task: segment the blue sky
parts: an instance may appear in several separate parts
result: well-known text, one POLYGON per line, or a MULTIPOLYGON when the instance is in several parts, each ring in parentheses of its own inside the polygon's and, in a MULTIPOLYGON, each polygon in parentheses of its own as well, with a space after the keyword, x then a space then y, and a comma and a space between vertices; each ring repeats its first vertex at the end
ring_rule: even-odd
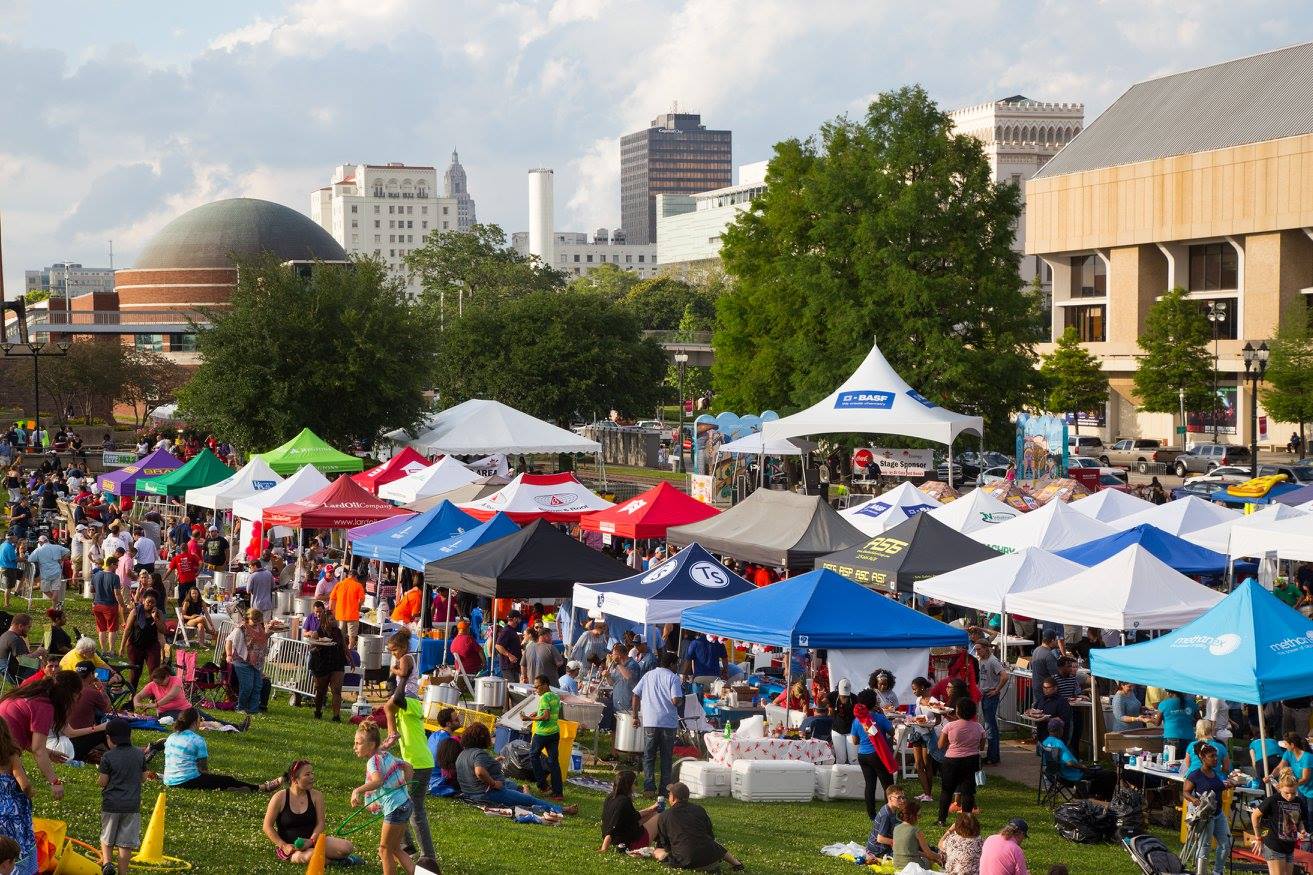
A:
POLYGON ((22 270, 65 259, 103 266, 111 238, 117 266, 126 266, 154 231, 186 209, 223 196, 262 196, 308 212, 309 192, 325 184, 337 163, 401 161, 445 166, 452 148, 459 148, 481 219, 518 231, 527 223, 525 170, 539 165, 556 168, 557 227, 582 230, 618 224, 618 138, 677 102, 713 127, 733 129, 735 165, 768 158, 773 142, 811 134, 822 121, 843 113, 858 114, 879 91, 918 81, 947 109, 1014 94, 1085 103, 1087 123, 1136 80, 1313 39, 1313 17, 1300 2, 1002 2, 947 0, 928 4, 766 0, 476 2, 472 0, 308 0, 292 2, 0 1, 0 183, 5 285, 10 294, 22 286, 22 270))

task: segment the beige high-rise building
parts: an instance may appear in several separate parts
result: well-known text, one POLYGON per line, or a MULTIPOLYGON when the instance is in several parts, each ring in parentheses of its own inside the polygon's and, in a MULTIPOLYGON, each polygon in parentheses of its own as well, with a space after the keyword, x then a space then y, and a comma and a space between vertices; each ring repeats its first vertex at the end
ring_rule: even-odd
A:
MULTIPOLYGON (((1247 341, 1257 344, 1274 336, 1283 314, 1313 303, 1313 42, 1137 83, 1050 161, 1026 185, 1026 251, 1052 267, 1052 334, 1055 339, 1071 325, 1089 350, 1099 357, 1114 389, 1100 430, 1104 439, 1139 436, 1173 439, 1180 416, 1139 412, 1131 383, 1140 351, 1137 341, 1151 305, 1168 290, 1180 285, 1202 310, 1217 317, 1219 371, 1218 428, 1222 442, 1249 444, 1251 401, 1243 380, 1242 348, 1247 341)), ((1186 411, 1190 442, 1212 440, 1212 411, 1186 411)), ((1292 427, 1271 421, 1259 442, 1284 445, 1292 427)))

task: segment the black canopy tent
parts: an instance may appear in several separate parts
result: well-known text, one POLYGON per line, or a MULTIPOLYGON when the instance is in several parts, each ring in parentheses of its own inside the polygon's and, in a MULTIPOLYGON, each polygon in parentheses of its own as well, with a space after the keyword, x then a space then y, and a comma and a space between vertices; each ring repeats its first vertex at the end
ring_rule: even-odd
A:
POLYGON ((999 556, 998 552, 958 532, 926 513, 919 513, 874 538, 819 558, 815 562, 815 568, 832 570, 869 588, 911 593, 914 582, 999 556))

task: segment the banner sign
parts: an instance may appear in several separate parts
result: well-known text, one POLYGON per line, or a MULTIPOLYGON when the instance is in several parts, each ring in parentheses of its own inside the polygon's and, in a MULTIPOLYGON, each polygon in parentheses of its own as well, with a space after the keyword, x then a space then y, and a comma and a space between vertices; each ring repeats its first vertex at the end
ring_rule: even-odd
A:
POLYGON ((132 451, 102 451, 102 465, 106 468, 118 468, 133 464, 138 461, 138 455, 132 451))
POLYGON ((496 476, 507 477, 510 471, 506 455, 498 453, 465 464, 467 468, 483 477, 496 476))
POLYGON ((847 391, 839 393, 834 405, 836 409, 891 409, 895 397, 893 392, 876 390, 863 390, 861 391, 847 391))
POLYGON ((916 477, 925 476, 928 471, 933 470, 933 449, 906 449, 870 447, 871 461, 867 467, 876 466, 882 476, 899 477, 916 477))
POLYGON ((707 504, 713 504, 713 475, 692 474, 690 478, 690 496, 697 500, 707 504))
POLYGON ((1215 405, 1217 410, 1188 411, 1186 415, 1188 434, 1211 434, 1215 429, 1218 434, 1237 435, 1237 411, 1238 407, 1237 386, 1218 386, 1215 405))
POLYGON ((1033 480, 1058 477, 1067 470, 1068 452, 1068 425, 1065 416, 1033 416, 1023 413, 1017 417, 1016 438, 1017 480, 1033 480))

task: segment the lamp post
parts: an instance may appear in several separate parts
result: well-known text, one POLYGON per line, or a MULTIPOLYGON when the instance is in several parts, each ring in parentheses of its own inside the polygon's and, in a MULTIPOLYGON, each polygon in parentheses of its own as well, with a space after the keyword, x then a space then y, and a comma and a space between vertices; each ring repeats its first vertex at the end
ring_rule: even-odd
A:
POLYGON ((1218 366, 1219 361, 1218 346, 1220 324, 1226 319, 1227 305, 1226 301, 1215 301, 1209 303, 1206 317, 1210 322, 1212 326, 1214 353, 1213 384, 1213 393, 1211 415, 1213 426, 1213 443, 1219 442, 1219 430, 1220 426, 1218 412, 1219 373, 1218 366))
POLYGON ((1185 403, 1185 391, 1183 387, 1178 388, 1179 403, 1182 440, 1182 447, 1186 449, 1188 434, 1186 422, 1185 403))
POLYGON ((679 420, 677 436, 678 454, 678 472, 682 474, 686 472, 684 453, 684 435, 683 431, 685 416, 684 391, 683 392, 685 368, 689 358, 687 353, 681 350, 675 353, 674 357, 678 370, 678 392, 679 420))
POLYGON ((1258 385, 1262 380, 1267 367, 1270 353, 1268 345, 1265 340, 1256 348, 1248 341, 1242 349, 1244 372, 1251 389, 1250 417, 1251 421, 1251 437, 1250 441, 1251 463, 1251 473, 1257 478, 1259 469, 1258 464, 1257 399, 1258 385))

